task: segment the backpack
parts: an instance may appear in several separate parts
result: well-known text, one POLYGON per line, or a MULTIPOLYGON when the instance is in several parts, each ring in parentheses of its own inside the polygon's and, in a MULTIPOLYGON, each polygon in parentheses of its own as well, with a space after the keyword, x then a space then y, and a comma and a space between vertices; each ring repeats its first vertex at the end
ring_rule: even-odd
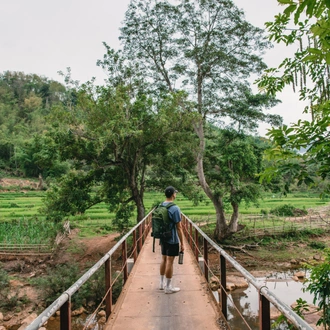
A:
POLYGON ((151 235, 153 238, 153 252, 155 252, 155 239, 166 239, 170 238, 172 234, 171 225, 172 222, 170 218, 168 212, 168 210, 171 206, 176 205, 172 202, 171 202, 166 205, 159 204, 154 210, 152 214, 152 231, 151 235))

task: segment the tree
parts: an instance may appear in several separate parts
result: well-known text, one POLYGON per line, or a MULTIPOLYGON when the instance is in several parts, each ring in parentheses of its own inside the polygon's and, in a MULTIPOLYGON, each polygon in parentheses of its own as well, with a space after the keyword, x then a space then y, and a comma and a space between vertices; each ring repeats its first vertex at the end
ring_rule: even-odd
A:
MULTIPOLYGON (((293 90, 299 92, 300 99, 309 103, 303 111, 310 114, 310 120, 299 120, 291 126, 284 125, 280 128, 275 128, 270 131, 269 135, 276 145, 274 149, 269 152, 269 157, 275 161, 278 168, 295 168, 295 176, 300 183, 313 184, 314 180, 310 173, 315 172, 324 179, 329 177, 330 169, 329 155, 330 149, 329 138, 330 102, 329 104, 330 94, 329 77, 330 51, 330 22, 329 17, 330 3, 326 0, 306 0, 302 1, 284 0, 278 0, 279 4, 286 5, 283 13, 276 15, 274 21, 265 23, 270 34, 270 40, 287 45, 297 45, 297 51, 289 58, 284 59, 278 68, 271 68, 265 71, 264 75, 258 80, 259 89, 266 90, 271 96, 283 90, 286 85, 293 85, 293 90)), ((276 167, 274 171, 269 170, 267 176, 276 175, 276 167)), ((329 186, 324 190, 329 192, 329 186)))
POLYGON ((42 151, 38 149, 43 147, 44 143, 39 142, 43 139, 43 132, 47 130, 48 126, 46 118, 51 111, 52 107, 59 106, 62 102, 65 90, 64 86, 58 82, 33 74, 25 74, 22 72, 14 72, 6 71, 0 75, 0 144, 1 148, 0 159, 0 169, 19 175, 31 175, 36 177, 45 169, 37 159, 42 151))
POLYGON ((210 187, 204 172, 204 157, 206 145, 205 138, 205 125, 209 119, 220 121, 225 118, 230 120, 231 124, 242 130, 248 128, 255 128, 258 121, 267 121, 279 124, 279 117, 264 114, 262 110, 275 104, 274 98, 252 94, 246 79, 253 73, 259 73, 266 67, 259 55, 269 46, 263 35, 262 30, 255 27, 244 20, 243 12, 238 9, 231 0, 218 0, 180 1, 176 6, 167 1, 139 0, 132 0, 129 6, 121 32, 121 39, 123 43, 124 51, 132 62, 143 65, 145 74, 153 84, 155 90, 172 92, 183 90, 188 94, 191 101, 189 107, 185 106, 183 110, 197 114, 193 126, 199 141, 195 156, 199 184, 213 203, 217 213, 217 224, 215 232, 215 236, 220 239, 231 233, 231 228, 226 223, 222 198, 210 187))
POLYGON ((184 130, 184 126, 189 124, 189 117, 183 114, 180 104, 185 102, 183 93, 155 95, 149 91, 149 84, 144 81, 140 67, 130 67, 125 58, 118 52, 105 45, 107 51, 102 61, 98 63, 110 76, 105 86, 95 86, 93 82, 89 82, 80 86, 73 91, 76 96, 75 103, 69 105, 58 112, 54 118, 56 122, 52 135, 57 146, 62 160, 70 161, 73 169, 68 176, 62 178, 59 185, 55 187, 49 194, 47 205, 48 213, 58 221, 65 215, 83 212, 88 208, 102 201, 106 202, 111 210, 117 212, 117 218, 122 218, 127 222, 133 209, 131 205, 135 204, 137 211, 137 221, 141 220, 145 214, 143 199, 145 188, 146 172, 156 157, 169 148, 172 134, 179 136, 184 130), (66 201, 70 195, 70 204, 66 201))
POLYGON ((252 203, 256 203, 261 196, 261 187, 257 179, 257 174, 261 171, 262 167, 263 147, 257 143, 257 139, 234 130, 220 130, 214 127, 211 132, 207 134, 206 149, 204 160, 204 169, 206 178, 213 192, 221 198, 225 206, 229 204, 233 211, 229 225, 230 232, 236 232, 238 228, 238 213, 240 205, 244 200, 246 204, 252 203))

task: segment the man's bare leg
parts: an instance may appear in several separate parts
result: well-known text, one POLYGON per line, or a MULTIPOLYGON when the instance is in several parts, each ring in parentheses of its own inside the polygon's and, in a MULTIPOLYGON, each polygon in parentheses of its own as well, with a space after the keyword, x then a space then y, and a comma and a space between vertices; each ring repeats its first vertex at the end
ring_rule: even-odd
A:
POLYGON ((166 267, 165 271, 166 281, 165 293, 174 293, 180 291, 180 288, 174 288, 171 283, 173 274, 173 265, 175 257, 173 256, 167 256, 166 261, 166 267))
POLYGON ((164 289, 164 280, 166 268, 167 258, 167 256, 163 255, 162 256, 162 260, 160 266, 160 282, 159 289, 162 290, 164 289))

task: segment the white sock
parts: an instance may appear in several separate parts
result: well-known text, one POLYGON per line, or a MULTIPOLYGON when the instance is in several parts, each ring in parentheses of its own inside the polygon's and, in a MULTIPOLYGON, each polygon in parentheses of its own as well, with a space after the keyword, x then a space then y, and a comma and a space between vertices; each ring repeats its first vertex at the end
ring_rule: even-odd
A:
POLYGON ((160 275, 160 283, 163 283, 164 281, 164 275, 160 275))
POLYGON ((166 278, 166 286, 169 287, 171 286, 171 280, 173 279, 169 278, 166 278))

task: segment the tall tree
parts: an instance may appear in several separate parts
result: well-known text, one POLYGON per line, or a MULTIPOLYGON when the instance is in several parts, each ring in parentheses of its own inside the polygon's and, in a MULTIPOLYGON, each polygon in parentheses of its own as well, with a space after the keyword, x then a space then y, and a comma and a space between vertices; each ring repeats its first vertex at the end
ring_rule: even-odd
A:
MULTIPOLYGON (((313 176, 309 174, 314 171, 323 178, 329 178, 330 164, 329 158, 330 148, 329 140, 330 134, 329 130, 330 114, 330 72, 329 68, 330 62, 330 21, 329 17, 330 9, 330 2, 326 0, 306 0, 302 1, 284 0, 278 0, 279 4, 286 6, 282 13, 275 16, 273 22, 265 23, 270 34, 270 40, 287 45, 296 45, 297 50, 291 57, 285 58, 278 68, 269 68, 258 81, 259 88, 273 95, 283 90, 285 86, 292 85, 294 91, 298 92, 300 99, 309 104, 301 111, 310 114, 310 119, 300 120, 290 126, 284 125, 280 128, 274 128, 268 133, 277 146, 269 153, 269 157, 277 163, 273 170, 269 169, 264 176, 269 177, 275 175, 279 168, 283 170, 291 170, 300 183, 313 184, 313 176)), ((324 190, 330 192, 329 186, 324 190)))
POLYGON ((180 1, 176 5, 168 1, 144 0, 132 0, 126 13, 125 21, 121 30, 121 38, 125 52, 132 61, 141 63, 144 67, 145 75, 152 81, 155 88, 161 91, 165 90, 172 92, 179 90, 184 90, 191 100, 190 107, 185 107, 185 111, 197 113, 193 126, 199 141, 199 146, 196 151, 197 172, 200 184, 206 194, 213 203, 216 210, 217 222, 215 236, 220 239, 231 233, 231 228, 226 223, 222 198, 212 188, 207 181, 204 171, 205 137, 205 126, 208 119, 220 120, 225 118, 241 129, 253 127, 259 120, 279 123, 278 117, 263 114, 262 109, 274 105, 274 99, 265 97, 253 97, 247 79, 251 73, 259 73, 266 67, 259 55, 270 45, 265 39, 262 30, 251 25, 244 18, 243 12, 238 9, 231 0, 214 0, 180 1))
POLYGON ((138 222, 144 217, 145 211, 143 199, 145 189, 146 171, 155 158, 166 150, 172 134, 179 135, 185 123, 189 123, 188 116, 184 116, 180 103, 184 102, 185 96, 179 93, 170 95, 165 93, 156 96, 149 92, 149 85, 144 80, 139 66, 130 67, 120 52, 116 52, 106 45, 107 51, 102 61, 98 63, 110 76, 105 86, 95 86, 92 82, 82 85, 75 91, 76 101, 57 114, 57 125, 53 134, 61 156, 63 160, 70 160, 74 170, 66 177, 62 179, 60 185, 50 192, 47 204, 48 211, 59 219, 64 215, 82 212, 96 203, 104 200, 117 214, 117 218, 121 217, 128 221, 132 209, 132 203, 136 205, 138 222), (70 203, 72 207, 68 206, 67 197, 71 188, 70 203))

